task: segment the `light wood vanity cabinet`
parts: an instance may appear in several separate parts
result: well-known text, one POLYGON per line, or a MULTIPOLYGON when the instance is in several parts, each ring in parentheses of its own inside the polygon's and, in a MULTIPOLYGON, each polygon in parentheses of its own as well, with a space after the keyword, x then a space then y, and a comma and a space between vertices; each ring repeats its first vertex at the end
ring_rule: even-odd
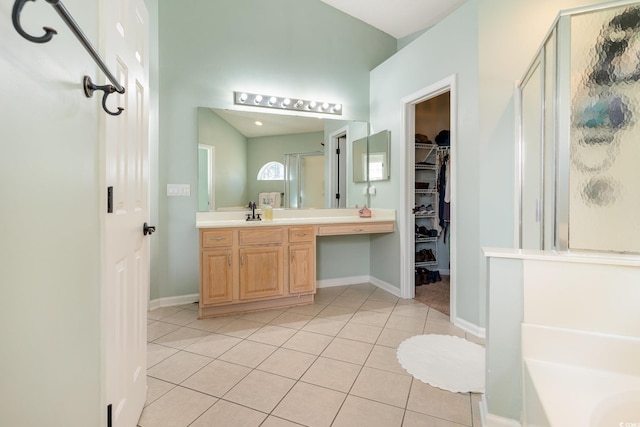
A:
POLYGON ((315 231, 313 226, 306 226, 304 227, 289 227, 289 294, 296 294, 315 291, 315 231))
POLYGON ((240 300, 248 300, 258 298, 283 296, 284 292, 284 281, 283 250, 283 246, 269 246, 267 247, 249 247, 240 249, 240 269, 239 294, 240 300))
POLYGON ((200 234, 201 249, 200 317, 206 317, 271 308, 311 303, 315 292, 315 227, 273 227, 260 225, 255 227, 216 229, 201 229, 200 234))
POLYGON ((395 222, 378 222, 374 223, 334 224, 290 226, 270 226, 260 225, 235 228, 200 228, 200 297, 199 310, 200 318, 312 303, 316 289, 316 236, 394 232, 395 222))
POLYGON ((230 302, 232 301, 233 278, 232 263, 232 256, 233 234, 230 230, 207 230, 202 232, 201 239, 201 276, 206 279, 206 286, 201 287, 200 299, 203 304, 212 304, 230 302))

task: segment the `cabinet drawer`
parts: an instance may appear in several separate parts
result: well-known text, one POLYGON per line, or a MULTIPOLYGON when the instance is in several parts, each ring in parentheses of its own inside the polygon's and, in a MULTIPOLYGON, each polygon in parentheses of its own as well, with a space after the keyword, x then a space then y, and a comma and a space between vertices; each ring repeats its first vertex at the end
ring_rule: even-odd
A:
POLYGON ((201 244, 203 248, 230 246, 231 246, 233 242, 233 230, 206 230, 201 233, 202 239, 201 244))
POLYGON ((289 242, 293 243, 300 242, 312 242, 314 238, 314 231, 313 227, 309 226, 310 227, 289 227, 289 242))
POLYGON ((361 224, 357 223, 333 225, 323 225, 319 226, 318 235, 350 235, 359 234, 382 233, 389 233, 394 231, 395 227, 394 222, 380 222, 378 223, 373 223, 361 224))
POLYGON ((284 236, 285 230, 281 228, 268 228, 264 229, 253 228, 245 230, 239 230, 239 245, 266 244, 271 244, 284 243, 284 236))

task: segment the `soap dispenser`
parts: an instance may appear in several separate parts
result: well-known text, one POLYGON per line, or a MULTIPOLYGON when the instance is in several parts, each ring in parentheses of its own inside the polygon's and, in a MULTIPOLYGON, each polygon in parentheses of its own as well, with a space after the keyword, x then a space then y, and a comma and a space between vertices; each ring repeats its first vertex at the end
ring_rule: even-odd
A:
POLYGON ((266 220, 273 220, 273 209, 270 203, 268 201, 263 207, 263 218, 266 220))

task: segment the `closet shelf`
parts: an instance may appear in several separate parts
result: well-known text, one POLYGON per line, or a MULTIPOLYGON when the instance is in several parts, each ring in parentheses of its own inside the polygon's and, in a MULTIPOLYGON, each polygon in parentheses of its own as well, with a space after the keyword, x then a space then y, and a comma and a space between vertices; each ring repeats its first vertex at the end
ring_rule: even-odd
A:
POLYGON ((438 146, 435 144, 417 143, 416 143, 415 144, 415 148, 419 148, 436 149, 438 146))
POLYGON ((437 259, 436 261, 418 262, 415 263, 415 266, 418 267, 423 267, 436 265, 438 264, 437 259))
POLYGON ((434 165, 426 165, 416 164, 415 167, 416 170, 436 170, 436 166, 434 165))
POLYGON ((417 213, 415 214, 415 218, 435 218, 435 212, 431 214, 425 214, 417 213))
POLYGON ((415 189, 415 193, 418 194, 435 194, 436 192, 436 190, 434 189, 415 189))
POLYGON ((415 238, 415 243, 428 243, 437 242, 438 238, 436 237, 426 237, 424 238, 415 238))

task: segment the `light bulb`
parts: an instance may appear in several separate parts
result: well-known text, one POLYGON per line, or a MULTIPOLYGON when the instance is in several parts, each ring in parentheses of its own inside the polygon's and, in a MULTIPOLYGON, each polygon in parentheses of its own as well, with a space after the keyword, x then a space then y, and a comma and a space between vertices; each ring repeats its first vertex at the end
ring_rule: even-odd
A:
POLYGON ((271 107, 272 106, 277 102, 277 98, 273 96, 271 97, 270 98, 268 103, 271 107))
POLYGON ((328 109, 329 108, 329 104, 327 103, 323 103, 320 109, 323 111, 328 109))
POLYGON ((241 103, 245 103, 248 97, 249 96, 245 93, 243 93, 239 96, 239 100, 241 103))
POLYGON ((282 103, 281 106, 285 108, 288 107, 291 102, 292 101, 288 98, 285 98, 282 103))
POLYGON ((342 105, 340 104, 335 104, 333 108, 333 112, 334 111, 336 112, 341 110, 342 109, 342 105))
POLYGON ((254 100, 255 104, 260 104, 262 101, 263 97, 260 95, 256 95, 255 99, 254 100))
POLYGON ((308 106, 308 109, 315 109, 317 105, 317 103, 315 101, 311 101, 308 106))
POLYGON ((304 101, 300 100, 298 100, 295 105, 295 108, 300 108, 304 105, 304 101))

